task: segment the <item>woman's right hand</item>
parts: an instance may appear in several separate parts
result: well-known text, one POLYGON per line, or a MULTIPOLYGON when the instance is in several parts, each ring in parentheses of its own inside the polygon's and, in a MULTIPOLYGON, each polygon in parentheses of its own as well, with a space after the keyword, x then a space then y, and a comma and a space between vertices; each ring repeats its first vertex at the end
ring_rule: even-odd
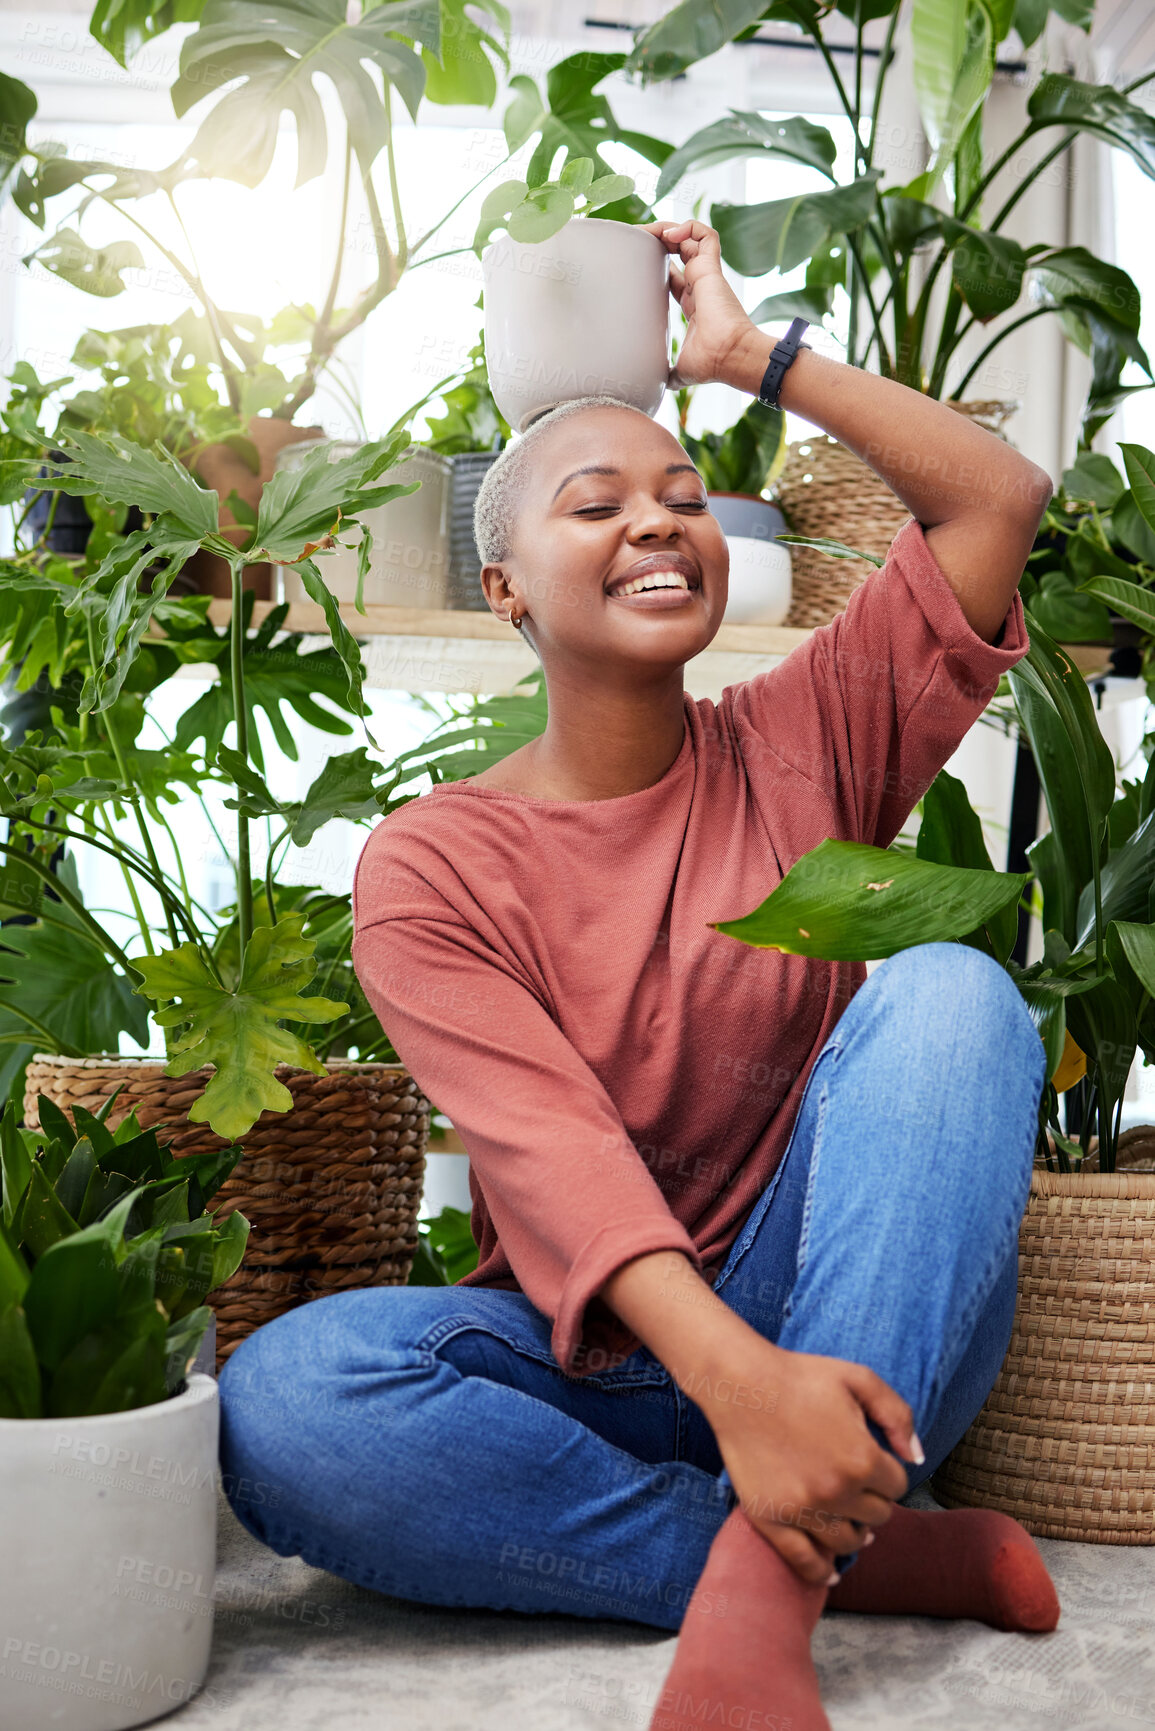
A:
POLYGON ((813 1584, 829 1583, 837 1556, 858 1551, 889 1518, 895 1502, 907 1492, 907 1475, 899 1460, 876 1442, 866 1423, 871 1418, 885 1434, 896 1454, 917 1463, 922 1454, 909 1406, 881 1378, 864 1366, 834 1358, 788 1351, 759 1338, 743 1341, 739 1365, 727 1364, 729 1375, 712 1379, 710 1389, 690 1390, 710 1422, 744 1514, 803 1580, 813 1584), (762 1391, 757 1407, 737 1398, 735 1391, 744 1386, 762 1391))
POLYGON ((907 1487, 907 1475, 896 1455, 919 1464, 922 1456, 909 1405, 872 1370, 844 1360, 786 1350, 767 1340, 725 1304, 681 1251, 647 1252, 622 1266, 602 1287, 600 1296, 661 1361, 710 1422, 734 1488, 747 1517, 805 1581, 822 1585, 831 1577, 835 1557, 860 1550, 871 1529, 884 1524, 907 1487), (868 1427, 869 1418, 882 1430, 895 1454, 878 1445, 868 1427))

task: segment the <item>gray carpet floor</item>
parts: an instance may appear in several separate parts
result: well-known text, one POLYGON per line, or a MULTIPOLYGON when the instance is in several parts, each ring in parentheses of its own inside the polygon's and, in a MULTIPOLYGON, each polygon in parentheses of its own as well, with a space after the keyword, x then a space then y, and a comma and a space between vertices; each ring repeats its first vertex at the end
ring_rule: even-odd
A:
MULTIPOLYGON (((433 1609, 362 1590, 298 1560, 280 1558, 248 1537, 222 1501, 213 1658, 205 1690, 169 1721, 181 1731, 605 1731, 611 1724, 645 1728, 673 1657, 675 1638, 640 1625, 541 1615, 433 1609)), ((1040 1541, 1064 1606, 1060 1627, 1045 1637, 997 1633, 975 1622, 828 1614, 820 1624, 814 1651, 833 1731, 899 1727, 917 1731, 1007 1731, 1053 1723, 1093 1731, 1155 1723, 1155 1549, 1040 1541)), ((915 1506, 935 1507, 926 1491, 913 1496, 915 1506)))

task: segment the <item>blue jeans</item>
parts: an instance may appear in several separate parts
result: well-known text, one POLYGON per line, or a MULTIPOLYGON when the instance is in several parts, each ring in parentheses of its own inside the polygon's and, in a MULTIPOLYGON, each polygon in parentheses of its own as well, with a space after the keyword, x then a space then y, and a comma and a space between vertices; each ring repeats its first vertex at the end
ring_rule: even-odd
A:
MULTIPOLYGON (((648 1349, 579 1379, 562 1374, 551 1355, 549 1321, 521 1294, 496 1289, 407 1287, 363 1289, 309 1303, 257 1330, 222 1371, 222 1463, 229 1500, 245 1527, 272 1548, 384 1593, 431 1604, 566 1612, 677 1629, 733 1495, 709 1424, 648 1349)), ((1026 1205, 1046 1056, 1038 1033, 1010 976, 988 956, 956 942, 914 946, 884 961, 855 993, 812 1066, 785 1157, 735 1239, 714 1289, 762 1335, 791 1350, 865 1363, 910 1402, 927 1461, 909 1472, 910 1488, 931 1474, 976 1416, 1005 1358, 1016 1300, 1018 1227, 1026 1205)))

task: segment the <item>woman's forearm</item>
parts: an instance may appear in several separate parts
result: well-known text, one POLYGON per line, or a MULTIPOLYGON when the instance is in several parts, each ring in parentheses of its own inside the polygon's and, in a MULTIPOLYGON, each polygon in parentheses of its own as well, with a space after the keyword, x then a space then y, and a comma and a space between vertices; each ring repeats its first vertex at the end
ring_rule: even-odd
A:
MULTIPOLYGON (((801 350, 788 370, 779 395, 782 406, 823 428, 867 463, 888 485, 927 532, 927 544, 954 590, 971 628, 987 642, 995 642, 1006 618, 1053 486, 1047 473, 999 438, 957 411, 910 388, 807 350, 801 350)), ((720 371, 722 381, 756 396, 775 339, 750 326, 735 344, 720 371)))
MULTIPOLYGON (((780 395, 782 406, 823 428, 878 472, 922 525, 930 527, 962 514, 995 510, 1021 513, 1037 522, 1052 491, 1047 474, 998 437, 952 409, 906 386, 803 349, 787 371, 780 395)), ((726 382, 756 396, 775 339, 754 329, 735 353, 726 382)))
MULTIPOLYGON (((640 1256, 617 1270, 598 1295, 663 1364, 682 1390, 707 1408, 713 1403, 706 1395, 720 1380, 741 1383, 752 1352, 764 1367, 780 1350, 764 1339, 718 1297, 685 1255, 678 1251, 659 1251, 640 1256)), ((773 1401, 770 1387, 752 1390, 747 1383, 740 1398, 757 1409, 768 1410, 773 1401)))

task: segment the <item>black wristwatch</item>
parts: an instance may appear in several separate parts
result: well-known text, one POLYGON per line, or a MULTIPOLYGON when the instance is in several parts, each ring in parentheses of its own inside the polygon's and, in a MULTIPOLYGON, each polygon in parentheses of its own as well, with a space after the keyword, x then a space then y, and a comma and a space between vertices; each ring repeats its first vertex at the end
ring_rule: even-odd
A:
POLYGON ((786 334, 777 343, 771 353, 767 367, 758 392, 758 400, 768 406, 776 409, 780 408, 779 394, 786 373, 795 358, 799 348, 810 349, 811 345, 801 343, 799 339, 811 321, 797 317, 791 324, 786 334))

